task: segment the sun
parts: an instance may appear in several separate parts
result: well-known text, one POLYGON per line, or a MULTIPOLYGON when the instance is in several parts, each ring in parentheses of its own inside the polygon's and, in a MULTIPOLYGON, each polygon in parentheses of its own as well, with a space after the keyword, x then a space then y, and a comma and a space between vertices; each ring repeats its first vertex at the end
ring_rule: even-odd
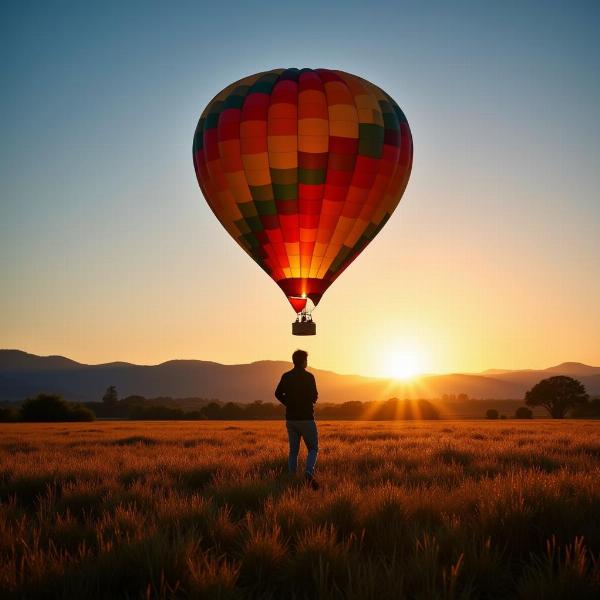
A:
POLYGON ((386 376, 397 379, 410 379, 424 372, 424 359, 422 351, 417 348, 398 348, 387 352, 385 355, 383 369, 386 376))

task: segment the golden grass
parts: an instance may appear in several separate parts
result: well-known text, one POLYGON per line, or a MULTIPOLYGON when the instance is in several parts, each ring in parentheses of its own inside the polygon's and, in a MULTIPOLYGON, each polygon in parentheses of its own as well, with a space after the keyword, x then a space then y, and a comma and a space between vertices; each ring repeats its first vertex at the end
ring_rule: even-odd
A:
POLYGON ((287 439, 283 422, 108 422, 53 424, 0 424, 0 593, 1 597, 255 598, 520 598, 600 597, 600 423, 592 421, 533 421, 353 422, 319 422, 320 448, 316 474, 324 489, 314 493, 286 474, 287 439))

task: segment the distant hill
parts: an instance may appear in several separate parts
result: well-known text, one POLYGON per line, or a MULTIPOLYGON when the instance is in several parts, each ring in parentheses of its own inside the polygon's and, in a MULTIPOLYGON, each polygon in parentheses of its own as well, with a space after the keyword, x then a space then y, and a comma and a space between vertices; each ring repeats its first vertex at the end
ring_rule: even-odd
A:
POLYGON ((589 376, 600 375, 600 367, 595 367, 575 362, 566 362, 553 367, 549 367, 543 371, 555 374, 563 374, 568 373, 572 376, 589 376))
POLYGON ((0 373, 9 372, 11 373, 49 371, 75 370, 86 366, 61 356, 47 356, 43 357, 16 350, 0 350, 0 373))
POLYGON ((546 378, 558 375, 566 375, 578 379, 585 385, 588 392, 593 395, 600 394, 600 367, 589 366, 581 363, 571 362, 566 362, 559 365, 540 370, 497 371, 491 375, 495 380, 515 384, 521 389, 528 390, 539 381, 546 378))
MULTIPOLYGON (((0 401, 17 401, 42 391, 59 393, 67 399, 77 401, 100 401, 108 385, 116 385, 120 397, 137 394, 148 397, 167 396, 179 398, 199 397, 230 402, 274 401, 273 391, 282 372, 291 368, 291 364, 283 361, 260 361, 248 364, 226 365, 208 361, 192 360, 175 360, 152 366, 146 366, 120 362, 95 365, 82 364, 60 356, 41 357, 16 350, 0 350, 0 401)), ((340 374, 324 370, 310 369, 317 378, 321 402, 384 400, 395 396, 401 398, 439 398, 444 395, 467 394, 470 398, 501 399, 523 399, 526 390, 541 379, 558 374, 573 376, 582 381, 590 394, 600 394, 600 368, 574 363, 565 363, 545 370, 491 371, 481 374, 461 374, 427 375, 414 382, 407 383, 386 379, 340 374)))

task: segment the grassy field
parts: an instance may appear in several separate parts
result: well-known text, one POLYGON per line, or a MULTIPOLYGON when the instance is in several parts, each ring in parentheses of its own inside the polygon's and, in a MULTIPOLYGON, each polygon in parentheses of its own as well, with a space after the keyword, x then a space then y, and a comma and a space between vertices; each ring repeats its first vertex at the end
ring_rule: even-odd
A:
POLYGON ((101 422, 74 424, 2 424, 0 430, 0 597, 124 598, 377 598, 600 598, 600 421, 523 421, 373 422, 320 422, 320 449, 317 471, 323 489, 315 492, 285 474, 287 441, 283 422, 101 422))

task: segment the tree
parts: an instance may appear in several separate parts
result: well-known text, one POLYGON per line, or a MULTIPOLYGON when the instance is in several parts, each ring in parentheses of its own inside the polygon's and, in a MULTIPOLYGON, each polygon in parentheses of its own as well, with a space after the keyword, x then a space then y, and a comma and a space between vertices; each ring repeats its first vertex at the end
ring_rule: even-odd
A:
POLYGON ((69 413, 69 406, 60 396, 52 394, 40 394, 34 398, 30 398, 26 399, 21 408, 21 417, 23 421, 38 422, 67 421, 69 413))
POLYGON ((488 409, 486 412, 486 418, 489 419, 497 419, 499 418, 499 414, 498 410, 494 409, 488 409))
POLYGON ((23 404, 21 408, 21 420, 27 422, 51 422, 74 421, 87 421, 94 420, 95 416, 88 408, 80 405, 73 405, 67 402, 57 395, 51 394, 40 394, 36 397, 27 399, 23 404))
POLYGON ((526 393, 525 400, 526 404, 531 407, 542 406, 546 409, 553 418, 564 418, 568 411, 575 407, 587 403, 588 397, 585 388, 582 383, 575 379, 565 376, 555 376, 540 381, 530 390, 526 393))
POLYGON ((210 420, 215 419, 219 419, 221 412, 221 407, 219 403, 215 402, 212 402, 205 406, 200 409, 200 411, 205 418, 210 420))
POLYGON ((524 406, 520 407, 518 407, 515 412, 515 418, 520 419, 531 419, 533 415, 532 410, 524 406))
POLYGON ((103 397, 102 402, 107 406, 114 406, 118 403, 118 398, 117 391, 115 386, 109 386, 106 391, 103 397))
POLYGON ((242 418, 243 414, 243 411, 241 407, 231 402, 227 402, 221 409, 220 412, 220 418, 226 420, 236 420, 242 418))

